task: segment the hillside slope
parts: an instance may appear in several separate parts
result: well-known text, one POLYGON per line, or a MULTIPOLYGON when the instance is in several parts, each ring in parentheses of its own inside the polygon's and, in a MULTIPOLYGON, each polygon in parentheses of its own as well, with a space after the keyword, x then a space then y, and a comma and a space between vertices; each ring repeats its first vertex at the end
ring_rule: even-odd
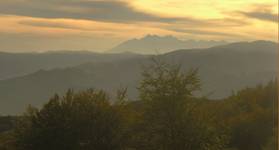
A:
POLYGON ((41 69, 46 70, 57 68, 63 68, 78 65, 83 63, 92 62, 106 62, 125 59, 128 58, 140 57, 142 56, 129 53, 109 54, 105 54, 83 51, 85 52, 65 51, 59 51, 57 52, 32 53, 10 53, 0 52, 0 69, 1 67, 0 76, 0 80, 9 78, 16 77, 32 73, 41 69))
MULTIPOLYGON (((117 60, 110 62, 87 63, 73 67, 61 69, 55 69, 47 71, 40 71, 24 76, 7 80, 0 81, 0 113, 10 114, 22 112, 28 104, 39 106, 45 102, 51 96, 56 92, 61 93, 65 92, 69 87, 78 90, 88 88, 99 88, 104 89, 112 93, 119 87, 128 87, 128 96, 132 98, 137 98, 137 92, 136 88, 140 79, 141 66, 150 63, 150 59, 143 57, 121 60, 117 60)), ((219 46, 206 49, 179 50, 169 53, 157 56, 161 59, 173 63, 180 63, 185 71, 191 68, 199 68, 199 73, 202 83, 202 91, 196 94, 202 96, 208 96, 212 98, 221 98, 230 95, 232 91, 238 90, 247 87, 253 86, 260 83, 265 83, 273 79, 277 76, 277 72, 278 68, 277 63, 277 44, 265 41, 256 41, 254 42, 249 42, 235 43, 224 46, 219 46)))

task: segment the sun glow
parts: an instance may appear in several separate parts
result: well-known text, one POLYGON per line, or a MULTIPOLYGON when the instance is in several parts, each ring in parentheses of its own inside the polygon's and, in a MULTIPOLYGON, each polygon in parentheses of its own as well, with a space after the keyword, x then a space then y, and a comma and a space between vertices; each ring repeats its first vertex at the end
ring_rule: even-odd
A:
POLYGON ((140 10, 159 15, 166 16, 170 16, 191 17, 205 19, 219 18, 223 18, 227 12, 239 11, 248 10, 256 6, 271 6, 272 12, 277 14, 278 10, 278 2, 275 0, 262 0, 259 2, 255 2, 255 0, 221 0, 223 1, 215 0, 206 0, 208 1, 200 0, 166 0, 162 1, 156 0, 152 1, 148 0, 136 0, 132 2, 131 1, 131 5, 140 10))

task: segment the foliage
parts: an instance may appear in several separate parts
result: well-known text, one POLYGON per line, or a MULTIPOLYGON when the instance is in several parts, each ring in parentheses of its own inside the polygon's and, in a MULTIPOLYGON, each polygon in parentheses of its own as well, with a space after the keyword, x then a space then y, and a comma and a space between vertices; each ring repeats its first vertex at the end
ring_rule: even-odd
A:
POLYGON ((213 150, 223 149, 226 140, 225 136, 221 133, 211 124, 202 120, 195 110, 197 106, 192 93, 200 88, 200 82, 197 76, 197 70, 191 70, 187 73, 183 73, 179 65, 173 66, 168 65, 155 60, 155 63, 144 70, 143 75, 143 79, 139 89, 141 98, 145 103, 145 111, 143 116, 144 120, 143 127, 144 127, 145 137, 147 144, 147 149, 162 150, 169 150, 173 149, 180 150, 188 149, 203 150, 213 150))
POLYGON ((278 92, 277 81, 271 81, 265 86, 259 85, 254 88, 248 88, 244 89, 229 97, 222 101, 208 105, 211 115, 215 117, 217 121, 218 120, 223 122, 223 124, 229 128, 231 137, 229 145, 230 147, 234 147, 240 150, 260 150, 266 147, 272 147, 275 143, 270 140, 275 138, 277 133, 275 132, 277 125, 277 119, 278 117, 276 108, 278 99, 278 92))
POLYGON ((141 81, 138 89, 140 93, 140 98, 137 102, 128 100, 126 94, 128 89, 124 88, 118 91, 114 99, 102 90, 95 90, 91 89, 80 92, 74 92, 70 89, 63 97, 55 95, 40 109, 29 106, 26 113, 19 117, 0 117, 0 149, 7 150, 111 150, 197 150, 271 150, 275 148, 278 116, 275 107, 278 103, 277 99, 278 95, 277 81, 272 81, 265 86, 259 85, 253 88, 248 88, 241 90, 222 100, 210 100, 205 97, 201 98, 194 96, 193 93, 200 89, 200 81, 198 75, 198 70, 194 69, 184 72, 179 65, 169 65, 154 59, 153 65, 144 68, 141 81), (19 121, 13 123, 15 119, 19 121))
POLYGON ((48 149, 57 150, 75 150, 80 149, 84 150, 93 149, 101 149, 106 150, 120 149, 122 148, 121 131, 122 130, 121 126, 122 122, 121 115, 114 106, 110 104, 107 94, 102 91, 90 90, 83 92, 75 93, 70 89, 64 97, 60 97, 56 95, 40 110, 32 108, 25 114, 24 118, 17 127, 15 133, 17 148, 25 150, 50 150, 48 149))

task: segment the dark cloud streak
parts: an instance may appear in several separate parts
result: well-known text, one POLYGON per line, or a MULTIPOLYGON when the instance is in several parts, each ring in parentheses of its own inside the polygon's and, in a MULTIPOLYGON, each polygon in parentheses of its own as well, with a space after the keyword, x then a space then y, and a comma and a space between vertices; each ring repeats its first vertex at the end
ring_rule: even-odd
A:
POLYGON ((259 20, 263 21, 267 21, 275 23, 278 23, 278 13, 276 14, 272 11, 272 7, 274 6, 271 5, 252 5, 253 9, 248 11, 237 11, 236 13, 246 17, 259 20))
POLYGON ((56 0, 58 1, 50 0, 10 0, 8 1, 0 1, 0 14, 24 16, 43 18, 59 18, 80 19, 100 21, 111 22, 122 22, 126 23, 133 22, 173 22, 181 20, 185 21, 195 21, 187 18, 171 17, 162 17, 150 14, 136 10, 123 1, 110 0, 104 1, 96 1, 74 0, 56 0))
POLYGON ((237 12, 247 17, 260 20, 266 21, 270 21, 276 23, 278 23, 278 14, 274 14, 270 12, 261 12, 256 11, 252 12, 237 12))
POLYGON ((46 22, 42 21, 26 20, 22 20, 24 21, 20 21, 19 24, 31 26, 38 27, 46 27, 55 28, 70 29, 76 29, 80 30, 82 29, 75 26, 68 24, 64 24, 56 22, 46 22))
POLYGON ((169 30, 182 33, 194 34, 199 35, 208 35, 223 36, 231 37, 234 36, 239 36, 239 35, 228 33, 219 32, 211 31, 200 30, 194 29, 182 29, 176 28, 173 28, 169 29, 169 30))

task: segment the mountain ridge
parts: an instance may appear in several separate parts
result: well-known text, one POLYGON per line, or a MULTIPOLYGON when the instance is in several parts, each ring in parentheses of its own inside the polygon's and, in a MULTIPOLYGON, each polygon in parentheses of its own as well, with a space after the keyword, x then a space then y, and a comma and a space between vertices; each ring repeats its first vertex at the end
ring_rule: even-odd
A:
POLYGON ((207 95, 213 92, 209 97, 216 98, 222 98, 228 96, 232 92, 247 87, 256 85, 261 83, 265 83, 273 79, 277 76, 278 69, 277 62, 277 50, 278 46, 276 43, 262 44, 258 42, 253 43, 239 43, 245 48, 249 44, 252 50, 246 50, 239 47, 233 50, 229 44, 226 48, 215 47, 204 49, 180 50, 156 56, 152 55, 141 57, 133 57, 103 62, 89 62, 73 66, 63 68, 47 70, 42 70, 23 76, 0 81, 0 110, 4 113, 12 114, 22 112, 29 103, 36 106, 41 106, 50 97, 55 93, 62 94, 69 88, 80 90, 90 88, 104 89, 110 93, 114 93, 120 87, 128 87, 128 96, 135 100, 138 94, 136 89, 141 78, 141 66, 150 64, 150 57, 156 57, 169 63, 181 64, 184 71, 194 68, 199 68, 199 74, 202 84, 202 90, 198 95, 207 95), (261 47, 253 47, 257 44, 264 45, 261 47))
POLYGON ((228 42, 224 41, 220 41, 208 40, 209 41, 203 40, 181 40, 173 36, 168 35, 166 36, 151 35, 147 35, 143 37, 138 39, 136 38, 125 41, 121 43, 115 47, 107 51, 109 53, 130 52, 132 52, 140 54, 158 54, 167 53, 177 49, 183 49, 202 48, 206 48, 214 46, 219 45, 227 44, 228 42))
POLYGON ((0 75, 0 80, 11 78, 28 74, 32 73, 40 69, 50 70, 56 68, 61 68, 73 66, 81 64, 88 62, 99 62, 112 61, 120 59, 132 58, 137 57, 143 57, 136 54, 129 53, 109 54, 101 53, 86 51, 78 52, 80 51, 58 51, 56 52, 51 52, 35 53, 31 52, 25 53, 14 53, 0 52, 0 66, 1 70, 0 75))

